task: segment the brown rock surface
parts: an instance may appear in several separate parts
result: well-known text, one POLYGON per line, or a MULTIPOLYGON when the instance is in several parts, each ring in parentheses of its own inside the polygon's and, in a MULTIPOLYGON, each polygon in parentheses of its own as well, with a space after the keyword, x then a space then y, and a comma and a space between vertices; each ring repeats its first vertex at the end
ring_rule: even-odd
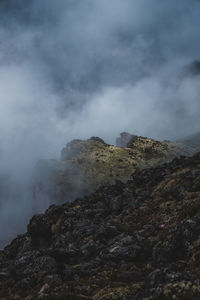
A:
POLYGON ((119 181, 114 185, 100 188, 94 193, 83 198, 59 206, 53 205, 43 214, 34 216, 29 223, 27 233, 19 236, 0 253, 0 299, 81 299, 150 300, 195 300, 200 299, 200 270, 199 266, 200 250, 200 153, 190 157, 182 157, 162 165, 141 170, 135 170, 132 175, 132 179, 125 183, 119 181))

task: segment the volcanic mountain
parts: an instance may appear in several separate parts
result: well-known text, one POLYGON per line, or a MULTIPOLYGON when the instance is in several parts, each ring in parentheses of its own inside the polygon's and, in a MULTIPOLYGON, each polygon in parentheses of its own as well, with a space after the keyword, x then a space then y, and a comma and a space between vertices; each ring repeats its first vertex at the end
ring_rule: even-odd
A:
POLYGON ((38 190, 34 192, 33 200, 37 202, 44 200, 44 194, 52 205, 44 213, 34 215, 29 222, 26 233, 18 236, 0 253, 0 299, 30 299, 106 300, 110 299, 117 300, 159 300, 163 299, 194 300, 200 299, 200 270, 199 266, 200 246, 200 155, 195 147, 188 146, 183 143, 165 141, 161 142, 146 138, 123 134, 118 140, 118 147, 107 144, 99 138, 92 138, 86 141, 74 140, 63 149, 60 161, 42 161, 38 163, 35 175, 38 181, 38 190), (77 194, 86 194, 74 200, 77 194))

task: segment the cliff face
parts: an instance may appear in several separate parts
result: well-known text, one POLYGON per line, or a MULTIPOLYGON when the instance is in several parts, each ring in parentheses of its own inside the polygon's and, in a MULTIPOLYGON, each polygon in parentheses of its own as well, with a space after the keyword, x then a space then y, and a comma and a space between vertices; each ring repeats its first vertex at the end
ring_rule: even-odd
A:
POLYGON ((125 183, 127 180, 131 179, 131 175, 135 169, 142 169, 171 161, 174 158, 183 155, 192 155, 198 150, 182 143, 166 141, 161 142, 148 138, 130 135, 125 137, 123 133, 117 142, 121 147, 106 144, 103 140, 94 137, 86 141, 78 140, 74 140, 68 144, 62 151, 60 161, 42 161, 38 164, 36 172, 36 191, 35 195, 36 211, 38 207, 47 207, 49 206, 41 203, 46 203, 46 198, 50 199, 47 204, 56 203, 62 203, 66 201, 71 201, 81 195, 88 194, 94 191, 101 186, 105 186, 112 185, 119 180, 125 183))
MULTIPOLYGON (((188 158, 175 159, 171 162, 158 166, 145 169, 138 169, 132 172, 131 179, 126 183, 119 181, 114 185, 100 188, 94 193, 83 198, 59 206, 53 205, 44 214, 36 215, 29 222, 26 234, 18 236, 5 250, 0 252, 0 299, 88 299, 105 300, 112 299, 119 300, 126 299, 167 300, 171 299, 186 300, 195 300, 200 299, 200 268, 199 264, 200 250, 200 153, 188 158)), ((95 148, 98 141, 93 141, 78 143, 84 147, 87 142, 95 148)), ((107 149, 108 153, 112 146, 102 145, 102 149, 107 149)))

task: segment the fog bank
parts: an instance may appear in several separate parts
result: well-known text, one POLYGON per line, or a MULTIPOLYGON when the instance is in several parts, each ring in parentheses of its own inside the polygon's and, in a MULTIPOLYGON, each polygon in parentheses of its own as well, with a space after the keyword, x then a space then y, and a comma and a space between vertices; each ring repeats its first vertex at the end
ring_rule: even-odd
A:
POLYGON ((23 1, 1 0, 0 5, 0 171, 3 177, 5 173, 14 183, 23 187, 18 196, 13 186, 10 197, 1 196, 1 204, 0 223, 15 227, 19 219, 27 209, 30 197, 28 192, 23 191, 35 162, 41 158, 59 157, 61 148, 73 138, 87 138, 91 136, 99 136, 112 144, 120 132, 124 131, 160 139, 178 139, 199 131, 200 91, 198 67, 192 64, 200 59, 199 20, 200 1, 194 0, 171 0, 167 1, 147 0, 76 0, 47 0, 23 1), (16 197, 20 204, 16 210, 16 197))

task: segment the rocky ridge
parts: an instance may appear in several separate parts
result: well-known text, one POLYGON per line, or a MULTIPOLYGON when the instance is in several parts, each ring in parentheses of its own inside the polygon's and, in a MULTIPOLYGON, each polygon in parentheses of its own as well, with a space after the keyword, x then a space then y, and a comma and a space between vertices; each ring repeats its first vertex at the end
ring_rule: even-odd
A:
POLYGON ((117 146, 106 144, 101 138, 93 137, 88 140, 74 140, 67 144, 62 151, 60 161, 52 160, 43 160, 39 162, 36 169, 35 200, 37 212, 37 207, 47 208, 49 204, 58 203, 63 203, 67 201, 71 201, 81 195, 92 193, 101 186, 106 186, 115 184, 116 180, 124 182, 131 179, 131 175, 135 169, 141 169, 162 164, 182 155, 190 156, 197 152, 197 148, 185 144, 180 142, 175 142, 165 141, 161 142, 153 139, 133 135, 126 133, 122 133, 120 138, 117 139, 117 146))
POLYGON ((50 206, 44 214, 35 215, 30 221, 27 228, 27 233, 18 237, 0 253, 0 299, 70 299, 129 300, 133 299, 156 300, 166 299, 189 300, 195 300, 200 299, 200 269, 199 265, 200 251, 200 153, 190 157, 184 157, 176 158, 171 162, 156 166, 143 169, 136 168, 132 173, 131 178, 125 183, 119 180, 113 185, 101 187, 94 193, 69 203, 50 206))

